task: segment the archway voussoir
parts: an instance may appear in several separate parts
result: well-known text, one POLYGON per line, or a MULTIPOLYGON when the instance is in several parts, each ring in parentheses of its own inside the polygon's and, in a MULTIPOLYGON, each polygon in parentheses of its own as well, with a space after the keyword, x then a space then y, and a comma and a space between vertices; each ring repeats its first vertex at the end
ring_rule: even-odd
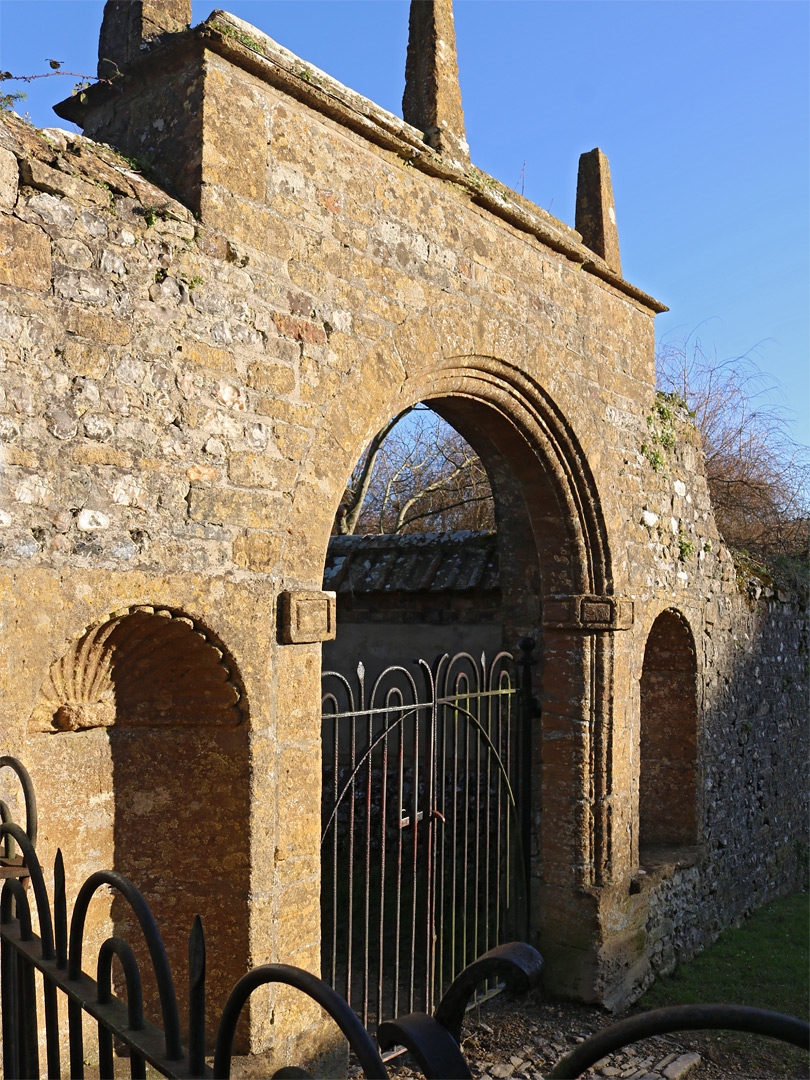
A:
POLYGON ((475 340, 473 330, 473 311, 470 305, 466 304, 455 307, 444 307, 431 310, 431 319, 440 343, 444 357, 470 356, 475 353, 475 340))
POLYGON ((424 311, 417 316, 408 320, 393 331, 391 336, 404 369, 411 376, 418 372, 440 370, 444 362, 444 355, 441 342, 428 312, 424 311))

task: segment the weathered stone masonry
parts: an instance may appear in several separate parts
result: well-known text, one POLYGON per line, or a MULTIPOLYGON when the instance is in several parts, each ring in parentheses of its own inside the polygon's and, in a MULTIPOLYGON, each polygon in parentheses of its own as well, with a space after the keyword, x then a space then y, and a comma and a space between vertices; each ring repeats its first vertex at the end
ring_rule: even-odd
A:
MULTIPOLYGON (((448 2, 424 3, 439 22, 412 26, 411 51, 431 48, 435 88, 427 107, 411 92, 407 124, 344 88, 243 23, 219 12, 191 31, 186 6, 136 1, 143 18, 114 39, 116 5, 109 5, 101 53, 127 72, 123 84, 97 87, 59 108, 95 139, 35 129, 9 116, 0 128, 1 567, 4 748, 27 762, 41 796, 45 861, 58 841, 66 851, 70 891, 91 869, 112 865, 131 875, 153 901, 179 967, 192 914, 210 922, 211 1010, 247 966, 275 959, 319 970, 320 642, 333 631, 333 605, 321 590, 328 535, 347 477, 370 436, 405 405, 427 400, 472 443, 490 472, 498 519, 504 635, 530 632, 542 642, 543 719, 535 735, 532 918, 552 989, 616 1005, 760 901, 793 886, 806 848, 808 633, 806 597, 741 589, 713 521, 696 437, 687 418, 655 401, 653 315, 661 306, 621 278, 607 162, 598 151, 583 157, 576 232, 468 165, 460 105, 447 87, 452 17, 448 2), (645 762, 672 760, 641 729, 664 722, 642 704, 640 685, 665 677, 672 653, 679 686, 694 687, 695 706, 670 722, 693 725, 694 754, 678 759, 695 807, 674 849, 638 850, 645 762), (148 164, 150 181, 102 142, 148 164)), ((254 1001, 242 1047, 286 1061, 294 1043, 316 1053, 325 1039, 319 1021, 290 993, 254 1001)))

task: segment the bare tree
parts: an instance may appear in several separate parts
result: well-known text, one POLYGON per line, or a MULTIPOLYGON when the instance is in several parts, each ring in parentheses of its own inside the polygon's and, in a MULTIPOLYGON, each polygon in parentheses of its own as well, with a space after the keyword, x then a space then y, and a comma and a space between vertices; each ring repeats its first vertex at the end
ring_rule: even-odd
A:
POLYGON ((810 450, 791 439, 789 416, 784 408, 773 402, 774 380, 763 373, 749 355, 721 361, 705 352, 698 340, 684 341, 660 350, 657 359, 659 389, 686 405, 702 437, 708 484, 718 527, 728 543, 764 555, 800 552, 808 547, 808 520, 810 514, 810 450))
POLYGON ((479 530, 494 528, 494 511, 490 486, 481 461, 466 441, 450 426, 423 404, 404 410, 374 436, 354 471, 336 516, 335 533, 346 534, 357 532, 397 533, 467 529, 479 530))
MULTIPOLYGON (((762 372, 749 355, 721 362, 707 353, 697 340, 687 340, 658 351, 658 388, 688 410, 701 434, 709 488, 718 526, 728 544, 762 555, 806 552, 810 538, 810 450, 791 439, 789 413, 773 401, 774 381, 762 372)), ((335 532, 343 534, 359 532, 392 533, 495 528, 491 489, 481 461, 461 436, 423 404, 402 411, 374 436, 353 473, 335 520, 335 532)))

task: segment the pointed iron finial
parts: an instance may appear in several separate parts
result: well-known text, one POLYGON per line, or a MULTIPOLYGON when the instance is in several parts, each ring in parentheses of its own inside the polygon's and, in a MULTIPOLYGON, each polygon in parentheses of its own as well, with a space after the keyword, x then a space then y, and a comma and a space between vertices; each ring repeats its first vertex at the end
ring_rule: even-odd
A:
POLYGON ((205 940, 201 916, 196 914, 189 937, 189 986, 188 999, 189 1021, 189 1069, 192 1076, 202 1077, 205 1072, 205 1004, 206 954, 205 940))
POLYGON ((582 236, 584 244, 602 258, 612 270, 621 275, 621 268, 617 226, 608 158, 598 147, 580 156, 577 187, 575 228, 582 236))
POLYGON ((64 862, 60 847, 56 854, 54 865, 54 931, 57 968, 62 969, 67 968, 68 942, 66 902, 66 884, 64 862))
POLYGON ((468 167, 470 161, 460 92, 452 0, 411 0, 405 89, 403 97, 403 117, 407 122, 423 132, 425 141, 441 155, 462 167, 468 167))

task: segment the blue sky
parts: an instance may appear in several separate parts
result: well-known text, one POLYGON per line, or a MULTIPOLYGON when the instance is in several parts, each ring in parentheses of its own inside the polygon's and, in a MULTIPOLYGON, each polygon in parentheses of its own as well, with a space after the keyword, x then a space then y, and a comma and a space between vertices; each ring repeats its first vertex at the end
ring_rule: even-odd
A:
MULTIPOLYGON (((672 308, 656 320, 659 343, 696 333, 705 348, 722 359, 747 352, 783 385, 782 402, 795 413, 794 437, 810 444, 810 174, 808 64, 810 4, 793 0, 456 0, 455 12, 463 102, 473 162, 572 225, 578 155, 599 145, 610 157, 625 276, 672 308)), ((400 115, 409 7, 403 0, 222 0, 222 7, 257 26, 303 58, 400 115)), ((69 70, 94 73, 103 0, 0 0, 0 66, 17 74, 47 71, 46 59, 61 59, 69 70)), ((49 106, 69 94, 73 80, 53 78, 30 84, 23 110, 40 126, 61 124, 49 106)), ((206 18, 214 4, 193 2, 194 22, 206 18)))

